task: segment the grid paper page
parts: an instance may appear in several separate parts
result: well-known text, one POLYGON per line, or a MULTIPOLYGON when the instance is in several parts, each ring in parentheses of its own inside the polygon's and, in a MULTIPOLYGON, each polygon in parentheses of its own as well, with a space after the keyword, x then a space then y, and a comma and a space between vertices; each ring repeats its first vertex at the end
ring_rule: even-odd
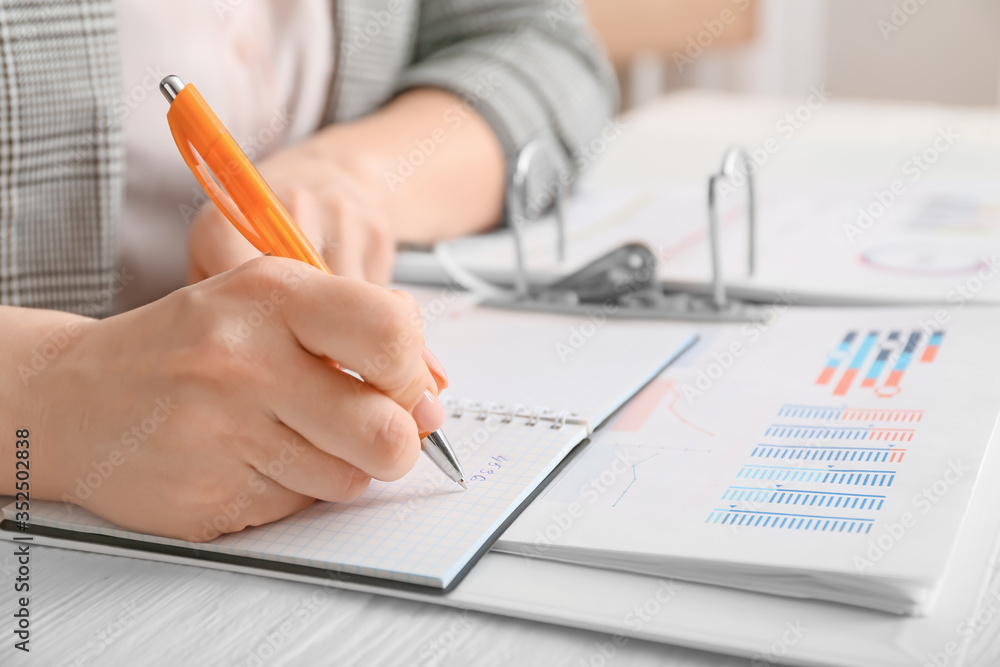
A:
MULTIPOLYGON (((496 416, 482 421, 472 416, 457 418, 449 416, 445 426, 470 481, 467 493, 444 476, 427 457, 422 456, 414 469, 402 480, 391 483, 374 482, 365 494, 350 505, 320 503, 278 522, 219 537, 209 543, 194 545, 188 542, 128 531, 74 506, 42 501, 32 501, 32 524, 176 546, 195 546, 200 550, 321 568, 332 571, 445 588, 507 517, 586 435, 585 427, 568 424, 557 430, 544 422, 528 427, 522 418, 506 424, 496 416)), ((4 509, 6 517, 13 519, 12 504, 4 509)))

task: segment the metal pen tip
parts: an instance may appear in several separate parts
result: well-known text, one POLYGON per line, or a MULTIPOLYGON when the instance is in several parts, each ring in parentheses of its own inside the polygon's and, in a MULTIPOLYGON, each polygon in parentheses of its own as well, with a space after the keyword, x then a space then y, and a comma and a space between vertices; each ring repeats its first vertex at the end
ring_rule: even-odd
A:
POLYGON ((460 480, 458 482, 462 487, 463 489, 467 491, 468 489, 467 483, 466 483, 464 479, 460 480))
POLYGON ((450 479, 466 488, 464 473, 455 453, 442 430, 439 430, 428 434, 423 437, 421 443, 423 449, 442 472, 450 479))

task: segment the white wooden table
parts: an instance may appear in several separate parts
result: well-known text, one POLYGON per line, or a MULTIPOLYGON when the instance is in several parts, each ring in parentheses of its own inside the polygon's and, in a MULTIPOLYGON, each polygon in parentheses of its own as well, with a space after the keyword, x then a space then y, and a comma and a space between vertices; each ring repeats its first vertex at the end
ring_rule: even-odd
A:
POLYGON ((3 592, 1 664, 61 667, 102 665, 241 666, 315 665, 488 666, 512 665, 566 667, 613 665, 624 667, 731 667, 746 665, 747 661, 633 640, 617 648, 611 662, 603 658, 599 645, 610 643, 610 637, 594 633, 291 582, 185 566, 40 547, 31 548, 32 616, 31 653, 27 656, 11 649, 9 592, 13 587, 13 556, 0 557, 0 586, 3 592))

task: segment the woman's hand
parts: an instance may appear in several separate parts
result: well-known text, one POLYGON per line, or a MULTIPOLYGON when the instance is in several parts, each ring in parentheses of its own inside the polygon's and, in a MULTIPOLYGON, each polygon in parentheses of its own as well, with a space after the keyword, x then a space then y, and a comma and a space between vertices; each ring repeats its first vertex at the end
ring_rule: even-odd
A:
MULTIPOLYGON (((353 122, 326 127, 300 144, 275 153, 258 165, 260 172, 335 274, 385 285, 390 280, 396 242, 429 243, 487 229, 500 219, 503 201, 505 163, 502 148, 488 125, 467 102, 441 90, 418 89, 405 92, 374 114, 353 122)), ((211 203, 195 217, 189 237, 189 282, 195 282, 228 270, 260 255, 211 203)))
MULTIPOLYGON (((385 200, 388 191, 369 174, 370 170, 357 160, 339 157, 326 149, 326 142, 317 136, 298 145, 277 153, 259 164, 260 172, 296 222, 336 275, 386 285, 390 279, 396 248, 385 200)), ((189 282, 193 283, 236 267, 260 254, 214 205, 208 204, 193 220, 189 236, 189 282)))
POLYGON ((330 276, 297 261, 268 257, 254 260, 235 270, 184 289, 147 306, 103 321, 73 320, 79 328, 63 351, 30 383, 29 404, 17 407, 25 427, 32 430, 32 446, 44 454, 51 499, 72 501, 128 529, 196 541, 274 521, 320 500, 345 503, 361 495, 371 479, 394 480, 409 472, 420 452, 419 432, 439 429, 445 415, 434 397, 441 382, 429 372, 423 344, 422 315, 412 297, 357 280, 330 276), (364 383, 336 368, 333 363, 362 375, 364 383))

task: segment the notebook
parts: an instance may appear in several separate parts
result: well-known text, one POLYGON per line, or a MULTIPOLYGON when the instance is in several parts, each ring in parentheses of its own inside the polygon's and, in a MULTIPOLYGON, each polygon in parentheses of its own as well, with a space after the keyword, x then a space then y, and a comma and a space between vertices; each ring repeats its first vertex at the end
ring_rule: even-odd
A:
MULTIPOLYGON (((453 387, 441 398, 448 411, 445 427, 467 474, 470 489, 465 493, 423 457, 401 482, 373 484, 361 498, 348 505, 319 503, 283 520, 197 544, 124 530, 71 504, 32 501, 26 532, 115 546, 132 555, 155 558, 159 555, 187 555, 210 561, 274 569, 292 573, 334 573, 357 581, 446 590, 454 586, 572 450, 613 412, 696 339, 691 329, 665 323, 631 322, 498 312, 478 307, 473 299, 448 290, 418 292, 425 311, 427 341, 449 373, 453 387)), ((4 531, 16 531, 11 505, 5 509, 4 531)))
POLYGON ((720 326, 634 398, 506 532, 495 546, 498 551, 783 595, 840 602, 899 614, 922 615, 933 609, 1000 411, 1000 355, 996 355, 994 333, 1000 326, 1000 314, 993 309, 793 310, 776 316, 769 325, 720 326))

